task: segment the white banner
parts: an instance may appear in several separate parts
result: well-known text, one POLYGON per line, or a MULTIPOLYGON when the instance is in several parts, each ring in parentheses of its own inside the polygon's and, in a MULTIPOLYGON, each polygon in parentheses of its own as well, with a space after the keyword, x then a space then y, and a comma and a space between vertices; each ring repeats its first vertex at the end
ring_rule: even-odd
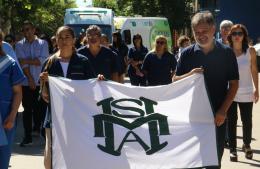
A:
POLYGON ((160 169, 183 168, 192 168, 206 166, 218 165, 215 132, 214 118, 207 94, 204 84, 204 76, 197 74, 169 85, 154 87, 136 87, 128 86, 112 82, 91 80, 76 81, 65 79, 50 77, 49 80, 51 95, 52 116, 53 154, 53 169, 160 169))

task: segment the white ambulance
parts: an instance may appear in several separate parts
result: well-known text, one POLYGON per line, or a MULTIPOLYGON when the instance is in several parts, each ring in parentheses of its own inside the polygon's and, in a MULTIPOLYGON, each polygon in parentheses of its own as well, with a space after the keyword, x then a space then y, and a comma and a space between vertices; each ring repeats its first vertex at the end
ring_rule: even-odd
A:
POLYGON ((154 45, 155 37, 158 35, 162 35, 166 36, 168 42, 168 46, 169 50, 171 49, 172 45, 172 38, 170 29, 169 24, 167 18, 161 17, 114 17, 114 21, 115 29, 120 31, 123 39, 128 46, 129 48, 133 46, 133 42, 132 41, 133 35, 138 34, 142 36, 144 46, 146 46, 149 50, 153 49, 154 45))

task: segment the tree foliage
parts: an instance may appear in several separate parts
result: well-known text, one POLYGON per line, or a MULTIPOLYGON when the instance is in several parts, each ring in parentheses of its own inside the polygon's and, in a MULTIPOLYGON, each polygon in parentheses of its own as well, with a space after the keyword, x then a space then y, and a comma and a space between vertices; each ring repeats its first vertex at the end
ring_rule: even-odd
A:
POLYGON ((119 16, 133 16, 137 15, 154 17, 156 16, 160 16, 167 17, 170 23, 170 26, 174 29, 181 29, 190 25, 190 17, 192 13, 192 8, 191 4, 192 0, 94 0, 94 6, 110 8, 114 10, 116 15, 119 16))
MULTIPOLYGON (((33 22, 44 32, 50 35, 54 33, 57 28, 63 24, 64 13, 66 8, 76 7, 75 0, 9 0, 0 0, 0 26, 4 31, 9 33, 10 31, 14 33, 18 32, 21 27, 21 23, 25 20, 29 20, 33 22)), ((185 27, 189 26, 190 22, 191 9, 191 5, 192 0, 93 0, 94 6, 99 7, 112 8, 116 16, 133 16, 137 15, 148 16, 160 16, 167 17, 169 21, 170 25, 172 29, 181 29, 185 27)))
POLYGON ((20 31, 21 25, 25 20, 29 20, 33 22, 41 31, 47 34, 52 35, 56 31, 57 27, 63 25, 64 19, 63 21, 65 10, 66 8, 70 8, 76 6, 74 1, 52 0, 41 0, 43 1, 35 0, 0 0, 0 25, 4 32, 9 33, 9 32, 16 33, 20 31))

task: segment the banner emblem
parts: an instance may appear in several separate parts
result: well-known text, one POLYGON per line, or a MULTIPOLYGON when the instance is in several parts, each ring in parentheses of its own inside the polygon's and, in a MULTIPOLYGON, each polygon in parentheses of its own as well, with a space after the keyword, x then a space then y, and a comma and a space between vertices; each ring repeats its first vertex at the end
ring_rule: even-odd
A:
POLYGON ((154 106, 158 104, 158 103, 152 100, 142 97, 139 98, 139 100, 135 99, 120 99, 116 100, 112 97, 104 99, 98 102, 97 105, 102 107, 103 114, 93 115, 94 123, 95 137, 105 137, 105 146, 98 144, 97 147, 104 152, 116 156, 120 156, 123 145, 127 142, 138 142, 146 152, 146 155, 151 155, 157 152, 166 147, 168 143, 167 141, 160 143, 160 139, 159 136, 164 135, 170 135, 168 123, 167 116, 154 112, 154 106), (129 130, 124 137, 118 148, 116 148, 114 142, 114 133, 113 126, 114 124, 119 125, 129 130), (147 123, 148 125, 151 145, 149 145, 140 138, 133 130, 147 123), (139 108, 135 107, 125 107, 118 104, 123 102, 130 102, 135 103, 140 106, 144 105, 145 111, 139 108), (113 108, 124 110, 132 111, 137 113, 137 115, 126 115, 122 114, 113 108), (126 121, 127 118, 134 118, 134 121, 130 123, 131 122, 126 121), (128 139, 131 133, 135 139, 128 139))

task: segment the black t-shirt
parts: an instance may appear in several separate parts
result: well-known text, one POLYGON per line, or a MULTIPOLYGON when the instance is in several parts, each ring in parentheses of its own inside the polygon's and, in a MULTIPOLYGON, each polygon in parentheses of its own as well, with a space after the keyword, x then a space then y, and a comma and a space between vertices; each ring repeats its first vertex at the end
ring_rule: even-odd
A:
POLYGON ((116 57, 117 57, 115 53, 110 49, 102 46, 100 51, 97 56, 93 56, 90 51, 86 46, 84 46, 78 50, 78 54, 79 53, 87 57, 92 65, 97 75, 98 74, 103 74, 105 78, 110 79, 111 79, 112 75, 112 73, 118 72, 118 63, 116 57))
POLYGON ((118 51, 119 66, 120 64, 119 70, 119 74, 125 73, 126 67, 125 59, 126 59, 128 52, 128 48, 126 44, 124 43, 122 43, 117 49, 116 46, 112 46, 118 51))
POLYGON ((161 58, 157 58, 159 57, 153 52, 149 53, 148 53, 145 58, 142 66, 142 70, 146 72, 147 72, 147 76, 148 86, 164 85, 169 84, 172 82, 172 73, 175 71, 177 62, 175 58, 171 53, 167 52, 165 52, 161 58))
POLYGON ((215 46, 213 50, 206 55, 202 51, 198 44, 195 44, 185 49, 181 54, 179 61, 178 60, 176 75, 179 76, 187 73, 191 71, 192 69, 202 67, 204 68, 204 72, 205 82, 211 103, 212 104, 214 113, 219 109, 223 102, 227 93, 228 85, 229 80, 238 80, 239 76, 238 67, 235 54, 233 53, 232 49, 222 44, 215 40, 215 46))
POLYGON ((135 61, 143 61, 145 57, 145 56, 148 52, 148 49, 145 47, 141 47, 140 50, 138 50, 134 47, 130 48, 128 56, 129 59, 133 59, 135 61))
MULTIPOLYGON (((138 51, 135 47, 131 47, 133 48, 130 48, 128 55, 129 60, 130 59, 133 59, 135 61, 143 61, 145 57, 148 52, 148 49, 145 47, 143 47, 139 50, 138 51)), ((131 73, 135 73, 135 71, 132 65, 130 64, 129 63, 129 68, 128 68, 131 73)), ((141 68, 141 65, 143 64, 138 65, 139 68, 141 68)))

